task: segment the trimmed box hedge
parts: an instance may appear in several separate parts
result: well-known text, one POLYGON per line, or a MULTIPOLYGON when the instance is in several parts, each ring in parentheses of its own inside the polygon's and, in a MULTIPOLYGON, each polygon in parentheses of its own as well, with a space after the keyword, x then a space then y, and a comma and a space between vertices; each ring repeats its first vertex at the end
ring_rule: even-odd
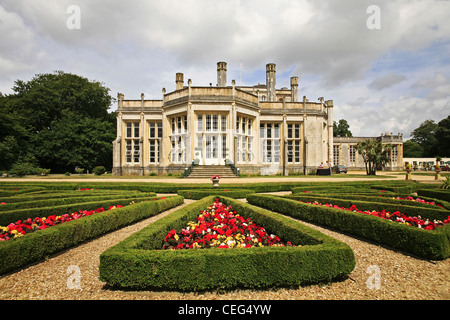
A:
POLYGON ((427 207, 413 205, 415 204, 410 200, 411 204, 395 203, 390 203, 383 201, 383 198, 375 197, 369 200, 357 200, 352 198, 339 197, 341 198, 329 197, 324 194, 319 195, 307 194, 296 194, 294 195, 283 196, 289 199, 300 200, 304 202, 312 202, 316 201, 323 204, 330 204, 337 205, 342 207, 349 208, 354 205, 359 209, 364 211, 371 210, 382 211, 383 209, 392 213, 398 211, 412 217, 416 216, 420 216, 424 219, 436 220, 435 219, 443 221, 450 215, 450 211, 444 209, 436 206, 427 205, 427 207))
POLYGON ((29 218, 42 217, 46 217, 49 215, 56 215, 69 214, 81 210, 92 210, 101 207, 105 208, 116 205, 127 205, 131 202, 135 202, 150 201, 156 198, 153 196, 147 197, 108 199, 98 200, 90 199, 85 202, 76 203, 72 203, 64 205, 29 208, 4 211, 0 211, 0 226, 6 226, 11 223, 20 220, 25 220, 29 218))
POLYGON ((142 202, 109 211, 99 213, 30 233, 18 238, 14 238, 6 241, 0 241, 0 274, 12 271, 43 259, 48 256, 56 253, 102 235, 106 233, 155 215, 168 209, 182 204, 184 200, 180 195, 154 201, 142 202))
POLYGON ((196 189, 194 190, 178 190, 177 194, 185 198, 194 199, 201 199, 207 196, 214 195, 220 195, 235 199, 242 198, 246 198, 250 194, 255 193, 255 190, 235 189, 229 189, 231 190, 224 189, 220 189, 216 190, 212 189, 200 190, 196 189))
POLYGON ((285 286, 298 286, 302 284, 324 282, 343 278, 355 268, 355 258, 352 250, 348 245, 304 225, 299 222, 269 211, 223 196, 209 196, 185 207, 159 220, 102 253, 100 257, 100 279, 110 286, 116 288, 139 290, 157 290, 200 291, 218 289, 247 288, 259 288, 285 286), (165 237, 170 230, 184 228, 189 221, 193 221, 203 210, 210 206, 216 198, 227 205, 231 205, 241 216, 252 219, 255 223, 265 228, 267 232, 275 234, 285 241, 290 241, 296 245, 301 244, 301 247, 262 247, 223 249, 215 248, 203 249, 161 250, 165 237))
POLYGON ((450 190, 434 189, 418 189, 417 192, 419 196, 425 196, 434 198, 450 202, 450 190))
POLYGON ((410 226, 385 220, 374 216, 351 212, 351 211, 307 204, 295 200, 269 195, 250 195, 247 199, 249 203, 290 216, 294 218, 304 220, 360 237, 386 245, 392 248, 404 251, 426 259, 437 260, 442 260, 450 257, 450 224, 437 228, 433 231, 425 230, 410 226))

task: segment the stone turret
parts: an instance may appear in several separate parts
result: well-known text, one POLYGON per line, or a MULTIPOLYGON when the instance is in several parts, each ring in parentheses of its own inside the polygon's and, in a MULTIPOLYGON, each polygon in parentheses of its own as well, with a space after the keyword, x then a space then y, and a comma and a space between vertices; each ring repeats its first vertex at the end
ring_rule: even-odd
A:
POLYGON ((270 102, 273 102, 277 100, 276 97, 276 66, 274 63, 270 63, 266 65, 266 79, 267 95, 268 99, 266 99, 270 102))
POLYGON ((227 63, 225 62, 218 62, 217 65, 217 86, 220 87, 226 87, 227 79, 227 63))

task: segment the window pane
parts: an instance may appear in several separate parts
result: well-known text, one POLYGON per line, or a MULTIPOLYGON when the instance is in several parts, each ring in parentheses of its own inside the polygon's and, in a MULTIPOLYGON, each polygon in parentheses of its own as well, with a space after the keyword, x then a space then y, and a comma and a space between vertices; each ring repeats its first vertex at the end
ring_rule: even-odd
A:
POLYGON ((139 128, 139 123, 134 123, 134 137, 136 138, 140 137, 139 128))
POLYGON ((206 115, 206 130, 207 132, 211 131, 211 115, 206 115))
POLYGON ((128 138, 132 138, 132 123, 126 123, 126 137, 128 138))
POLYGON ((158 122, 158 138, 162 138, 162 122, 158 122))
POLYGON ((300 138, 300 124, 295 124, 295 138, 298 139, 300 138))
POLYGON ((202 115, 198 115, 197 118, 197 130, 198 132, 202 132, 203 130, 203 119, 202 115))
POLYGON ((155 136, 155 123, 151 122, 150 124, 149 122, 150 130, 149 137, 152 138, 156 137, 155 136))
POLYGON ((227 124, 226 115, 222 115, 221 118, 221 130, 222 132, 226 132, 227 126, 227 124))
POLYGON ((218 131, 218 115, 213 115, 213 131, 216 132, 218 131))
POLYGON ((265 135, 264 134, 265 129, 264 124, 260 124, 260 137, 261 139, 264 138, 265 135))
POLYGON ((297 140, 295 142, 295 151, 294 155, 295 157, 295 161, 296 163, 300 163, 300 142, 301 141, 297 140))
POLYGON ((279 132, 279 124, 274 124, 274 138, 278 138, 277 139, 280 137, 279 132))
POLYGON ((288 131, 287 129, 288 133, 288 139, 293 137, 292 126, 293 126, 292 124, 288 124, 288 131))

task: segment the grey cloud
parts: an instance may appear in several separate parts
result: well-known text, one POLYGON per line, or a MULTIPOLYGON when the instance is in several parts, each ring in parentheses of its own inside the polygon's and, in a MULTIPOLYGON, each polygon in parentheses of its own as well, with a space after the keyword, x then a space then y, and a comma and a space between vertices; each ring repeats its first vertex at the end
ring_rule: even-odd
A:
POLYGON ((407 79, 404 75, 397 74, 392 72, 390 73, 380 77, 375 78, 368 86, 370 88, 376 90, 382 90, 393 86, 407 79))

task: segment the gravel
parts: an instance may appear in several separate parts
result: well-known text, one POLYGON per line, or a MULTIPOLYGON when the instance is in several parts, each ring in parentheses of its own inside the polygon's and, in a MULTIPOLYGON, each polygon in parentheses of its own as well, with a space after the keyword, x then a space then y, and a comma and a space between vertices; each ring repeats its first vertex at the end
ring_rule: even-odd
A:
POLYGON ((158 292, 145 291, 133 292, 106 289, 105 284, 99 280, 99 257, 102 252, 150 224, 195 200, 186 199, 184 204, 155 216, 103 236, 53 256, 46 260, 0 278, 0 299, 5 300, 17 299, 22 300, 179 300, 223 300, 336 300, 450 300, 450 259, 442 261, 427 261, 346 235, 304 222, 307 225, 350 245, 356 255, 356 267, 347 279, 339 282, 288 289, 283 288, 267 290, 236 290, 223 293, 214 292, 198 293, 158 292), (81 277, 79 284, 72 281, 75 277, 77 271, 81 277), (377 270, 380 276, 379 284, 374 280, 377 270))

